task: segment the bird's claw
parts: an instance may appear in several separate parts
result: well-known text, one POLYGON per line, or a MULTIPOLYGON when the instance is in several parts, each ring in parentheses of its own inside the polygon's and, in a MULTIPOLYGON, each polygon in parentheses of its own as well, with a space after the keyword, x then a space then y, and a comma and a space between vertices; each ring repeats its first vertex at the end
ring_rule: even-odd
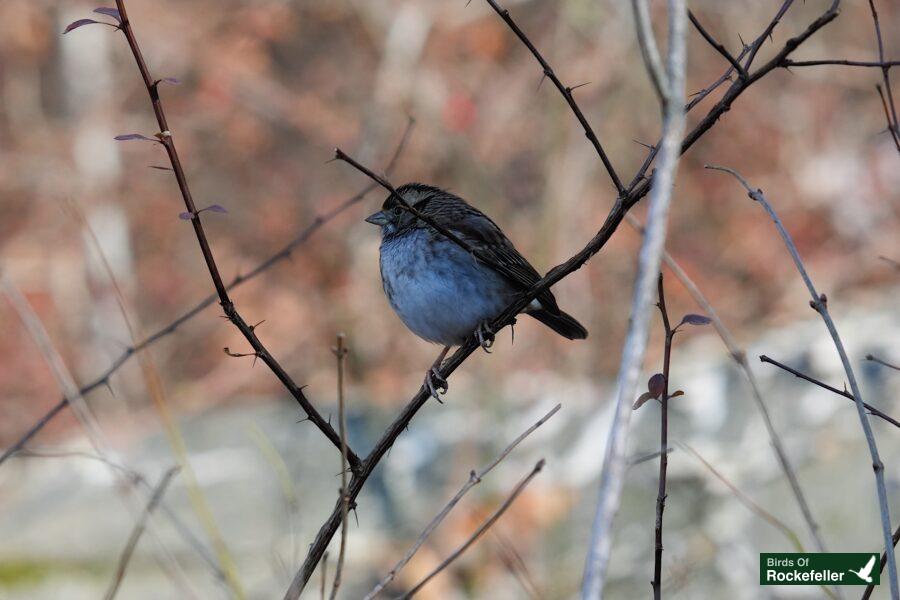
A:
POLYGON ((439 403, 443 403, 440 397, 441 394, 446 394, 449 388, 447 380, 442 376, 441 376, 437 367, 433 367, 426 372, 424 384, 425 389, 429 392, 430 396, 437 400, 439 403))
POLYGON ((491 353, 490 349, 493 345, 495 340, 494 332, 490 328, 487 321, 481 323, 475 331, 475 335, 482 349, 487 353, 491 353))

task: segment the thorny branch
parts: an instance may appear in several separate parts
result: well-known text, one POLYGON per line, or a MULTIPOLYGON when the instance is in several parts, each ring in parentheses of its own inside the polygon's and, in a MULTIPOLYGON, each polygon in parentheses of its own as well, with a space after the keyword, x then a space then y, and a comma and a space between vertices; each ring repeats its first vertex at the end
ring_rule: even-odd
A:
MULTIPOLYGON (((258 264, 245 274, 237 275, 225 288, 230 291, 256 278, 270 268, 291 257, 294 251, 312 237, 318 230, 344 212, 361 201, 372 191, 378 187, 378 183, 372 182, 333 208, 314 217, 310 224, 279 250, 258 264)), ((183 314, 136 344, 129 346, 97 377, 89 383, 80 388, 80 394, 84 396, 103 386, 109 386, 111 377, 133 356, 174 332, 185 323, 213 304, 219 296, 214 293, 205 298, 183 314)), ((13 444, 0 455, 0 465, 18 452, 59 413, 68 406, 68 398, 63 398, 54 406, 13 444)), ((386 167, 385 172, 390 173, 396 164, 408 140, 415 122, 410 118, 394 152, 386 167)))
MULTIPOLYGON (((163 107, 158 90, 159 80, 154 80, 145 62, 126 11, 124 0, 115 0, 121 22, 119 28, 125 36, 146 88, 160 130, 159 139, 166 151, 187 211, 192 217, 190 221, 218 296, 219 302, 226 316, 243 335, 259 359, 263 361, 297 401, 308 417, 331 442, 340 450, 341 438, 310 402, 304 393, 262 343, 253 329, 241 316, 230 297, 226 286, 221 277, 187 181, 163 107)), ((354 470, 360 468, 360 459, 352 450, 348 450, 348 462, 354 470)))
MULTIPOLYGON (((807 381, 829 391, 855 402, 854 396, 845 390, 842 391, 808 375, 796 370, 765 355, 759 357, 761 362, 771 364, 780 368, 790 373, 799 378, 807 381)), ((887 422, 892 424, 897 427, 900 427, 900 422, 876 408, 864 402, 863 404, 865 408, 869 413, 879 417, 887 422)))

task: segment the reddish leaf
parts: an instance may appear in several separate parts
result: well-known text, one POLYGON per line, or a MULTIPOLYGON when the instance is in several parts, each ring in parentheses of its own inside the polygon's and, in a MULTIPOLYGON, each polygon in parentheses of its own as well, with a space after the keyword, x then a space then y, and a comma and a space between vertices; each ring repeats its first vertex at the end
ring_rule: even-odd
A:
POLYGON ((118 9, 114 8, 101 7, 94 10, 93 12, 99 14, 105 15, 111 17, 115 19, 121 24, 122 20, 118 9))
POLYGON ((653 398, 660 398, 663 393, 665 385, 665 377, 660 373, 655 373, 648 381, 648 391, 653 398))
POLYGON ((67 33, 82 26, 92 24, 102 24, 102 23, 93 19, 80 19, 69 24, 64 30, 63 34, 67 33))
POLYGON ((183 220, 191 220, 194 218, 194 214, 190 212, 183 212, 179 214, 179 218, 183 220))
POLYGON ((649 392, 645 392, 633 403, 633 410, 636 410, 649 400, 654 398, 649 392))
POLYGON ((672 398, 684 395, 684 392, 681 390, 677 390, 672 394, 668 397, 672 398))
POLYGON ((126 141, 137 140, 150 141, 152 142, 157 141, 141 134, 134 133, 130 134, 124 134, 116 136, 114 139, 118 141, 126 141))
POLYGON ((207 207, 201 210, 200 212, 205 211, 210 211, 218 213, 226 213, 228 212, 225 208, 218 204, 214 204, 207 207))
POLYGON ((712 322, 710 318, 703 315, 695 314, 686 314, 679 325, 687 324, 699 326, 706 325, 712 322))

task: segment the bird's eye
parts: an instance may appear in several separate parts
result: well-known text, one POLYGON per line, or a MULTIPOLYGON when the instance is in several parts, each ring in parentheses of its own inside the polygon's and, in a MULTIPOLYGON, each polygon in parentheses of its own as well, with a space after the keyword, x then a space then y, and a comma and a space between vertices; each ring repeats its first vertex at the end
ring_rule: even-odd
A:
POLYGON ((396 216, 398 216, 403 212, 401 208, 398 206, 397 206, 392 209, 392 213, 396 216))

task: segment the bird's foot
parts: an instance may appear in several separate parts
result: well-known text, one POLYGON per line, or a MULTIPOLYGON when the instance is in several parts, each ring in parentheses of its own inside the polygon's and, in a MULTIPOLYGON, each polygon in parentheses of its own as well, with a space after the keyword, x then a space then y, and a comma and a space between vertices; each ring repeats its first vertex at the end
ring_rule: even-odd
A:
POLYGON ((433 366, 427 371, 424 382, 424 386, 431 396, 440 403, 443 403, 440 397, 441 394, 446 394, 449 388, 447 380, 441 376, 437 366, 433 366))
POLYGON ((488 321, 482 321, 475 331, 475 335, 482 349, 487 353, 491 353, 490 349, 493 345, 495 340, 495 333, 490 329, 488 321))

